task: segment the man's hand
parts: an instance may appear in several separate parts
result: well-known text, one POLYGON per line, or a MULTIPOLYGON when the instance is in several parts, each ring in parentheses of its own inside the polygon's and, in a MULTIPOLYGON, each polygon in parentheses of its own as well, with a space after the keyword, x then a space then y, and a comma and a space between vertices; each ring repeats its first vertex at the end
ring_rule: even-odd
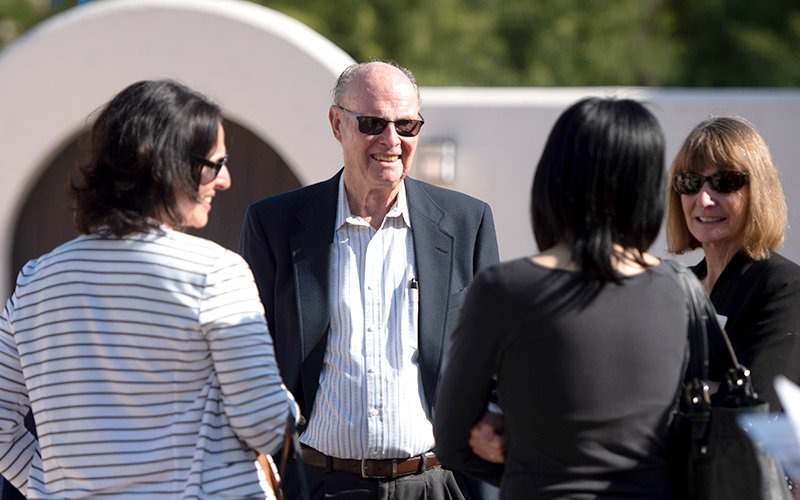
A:
POLYGON ((487 461, 500 464, 505 462, 506 446, 506 439, 504 435, 504 420, 502 415, 487 411, 483 417, 472 429, 470 433, 469 445, 475 454, 487 461))

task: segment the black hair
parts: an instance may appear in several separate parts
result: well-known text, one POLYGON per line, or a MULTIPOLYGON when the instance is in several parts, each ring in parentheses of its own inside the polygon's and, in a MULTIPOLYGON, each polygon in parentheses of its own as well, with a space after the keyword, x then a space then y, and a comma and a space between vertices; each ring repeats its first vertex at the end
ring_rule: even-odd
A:
POLYGON ((586 98, 570 106, 558 119, 551 131, 536 170, 531 195, 531 213, 534 235, 540 250, 544 251, 563 241, 572 248, 572 258, 585 278, 618 282, 620 278, 614 270, 612 259, 618 253, 615 244, 632 251, 637 262, 644 265, 642 254, 648 249, 658 235, 664 213, 666 177, 664 165, 664 138, 662 130, 655 117, 640 103, 627 99, 586 98))
POLYGON ((197 200, 201 166, 193 156, 205 157, 216 143, 219 124, 223 121, 220 108, 198 92, 171 80, 153 80, 134 83, 123 90, 101 109, 89 133, 89 162, 79 167, 78 176, 70 179, 70 187, 76 202, 75 223, 79 231, 86 233, 98 230, 120 236, 157 227, 162 222, 174 228, 181 224, 181 216, 177 207, 177 196, 182 194, 197 200))

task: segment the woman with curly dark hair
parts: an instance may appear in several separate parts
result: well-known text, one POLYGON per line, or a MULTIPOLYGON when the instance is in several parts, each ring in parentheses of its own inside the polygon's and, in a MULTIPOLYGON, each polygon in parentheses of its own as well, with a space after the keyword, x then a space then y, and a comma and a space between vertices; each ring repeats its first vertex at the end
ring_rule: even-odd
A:
POLYGON ((83 235, 28 263, 20 272, 14 292, 0 319, 0 472, 29 498, 263 498, 254 464, 255 452, 270 454, 278 445, 293 400, 281 383, 257 290, 247 264, 236 254, 210 241, 179 232, 180 227, 204 227, 216 193, 231 186, 220 108, 200 94, 171 80, 139 81, 120 92, 99 112, 90 133, 90 158, 71 185, 76 199, 76 224, 83 235), (39 440, 26 430, 20 422, 30 407, 34 414, 39 440))

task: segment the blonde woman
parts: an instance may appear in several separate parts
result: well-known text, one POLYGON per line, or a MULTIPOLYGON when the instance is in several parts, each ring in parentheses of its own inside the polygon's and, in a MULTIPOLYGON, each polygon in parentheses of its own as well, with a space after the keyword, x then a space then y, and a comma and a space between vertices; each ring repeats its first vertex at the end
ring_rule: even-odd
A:
MULTIPOLYGON (((772 409, 782 408, 773 388, 774 376, 781 374, 800 383, 800 266, 777 253, 783 243, 787 218, 787 209, 777 171, 765 142, 752 125, 739 117, 716 117, 702 122, 690 133, 677 155, 671 168, 666 227, 669 251, 679 254, 698 248, 703 249, 704 259, 693 268, 722 319, 740 363, 752 370, 754 386, 760 397, 768 401, 772 409)), ((721 380, 724 374, 716 364, 712 353, 710 370, 712 379, 721 380)))
POLYGON ((195 91, 170 80, 136 82, 117 94, 96 117, 90 134, 90 157, 71 187, 76 198, 76 225, 83 234, 24 266, 0 319, 0 473, 28 498, 185 499, 264 498, 254 464, 256 452, 267 454, 279 447, 292 399, 281 380, 258 294, 250 269, 240 256, 210 241, 182 233, 180 227, 204 227, 216 194, 231 184, 220 108, 195 91), (27 410, 32 409, 39 439, 21 425, 27 410))

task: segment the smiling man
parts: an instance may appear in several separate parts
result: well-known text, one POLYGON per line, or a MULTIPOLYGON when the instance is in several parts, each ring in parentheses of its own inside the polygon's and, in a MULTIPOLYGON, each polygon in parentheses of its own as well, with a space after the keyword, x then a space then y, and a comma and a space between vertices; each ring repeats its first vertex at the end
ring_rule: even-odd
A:
MULTIPOLYGON (((282 375, 299 402, 307 423, 301 429, 303 456, 313 498, 377 499, 464 498, 451 472, 442 469, 431 451, 434 444, 431 419, 446 337, 453 331, 467 287, 480 269, 499 261, 491 209, 483 201, 408 178, 423 123, 417 84, 411 72, 391 63, 375 61, 349 66, 337 80, 329 113, 333 135, 342 145, 344 168, 329 180, 255 203, 247 211, 239 250, 252 267, 266 311, 282 375)), ((295 476, 291 470, 285 479, 289 498, 294 498, 295 476)))

